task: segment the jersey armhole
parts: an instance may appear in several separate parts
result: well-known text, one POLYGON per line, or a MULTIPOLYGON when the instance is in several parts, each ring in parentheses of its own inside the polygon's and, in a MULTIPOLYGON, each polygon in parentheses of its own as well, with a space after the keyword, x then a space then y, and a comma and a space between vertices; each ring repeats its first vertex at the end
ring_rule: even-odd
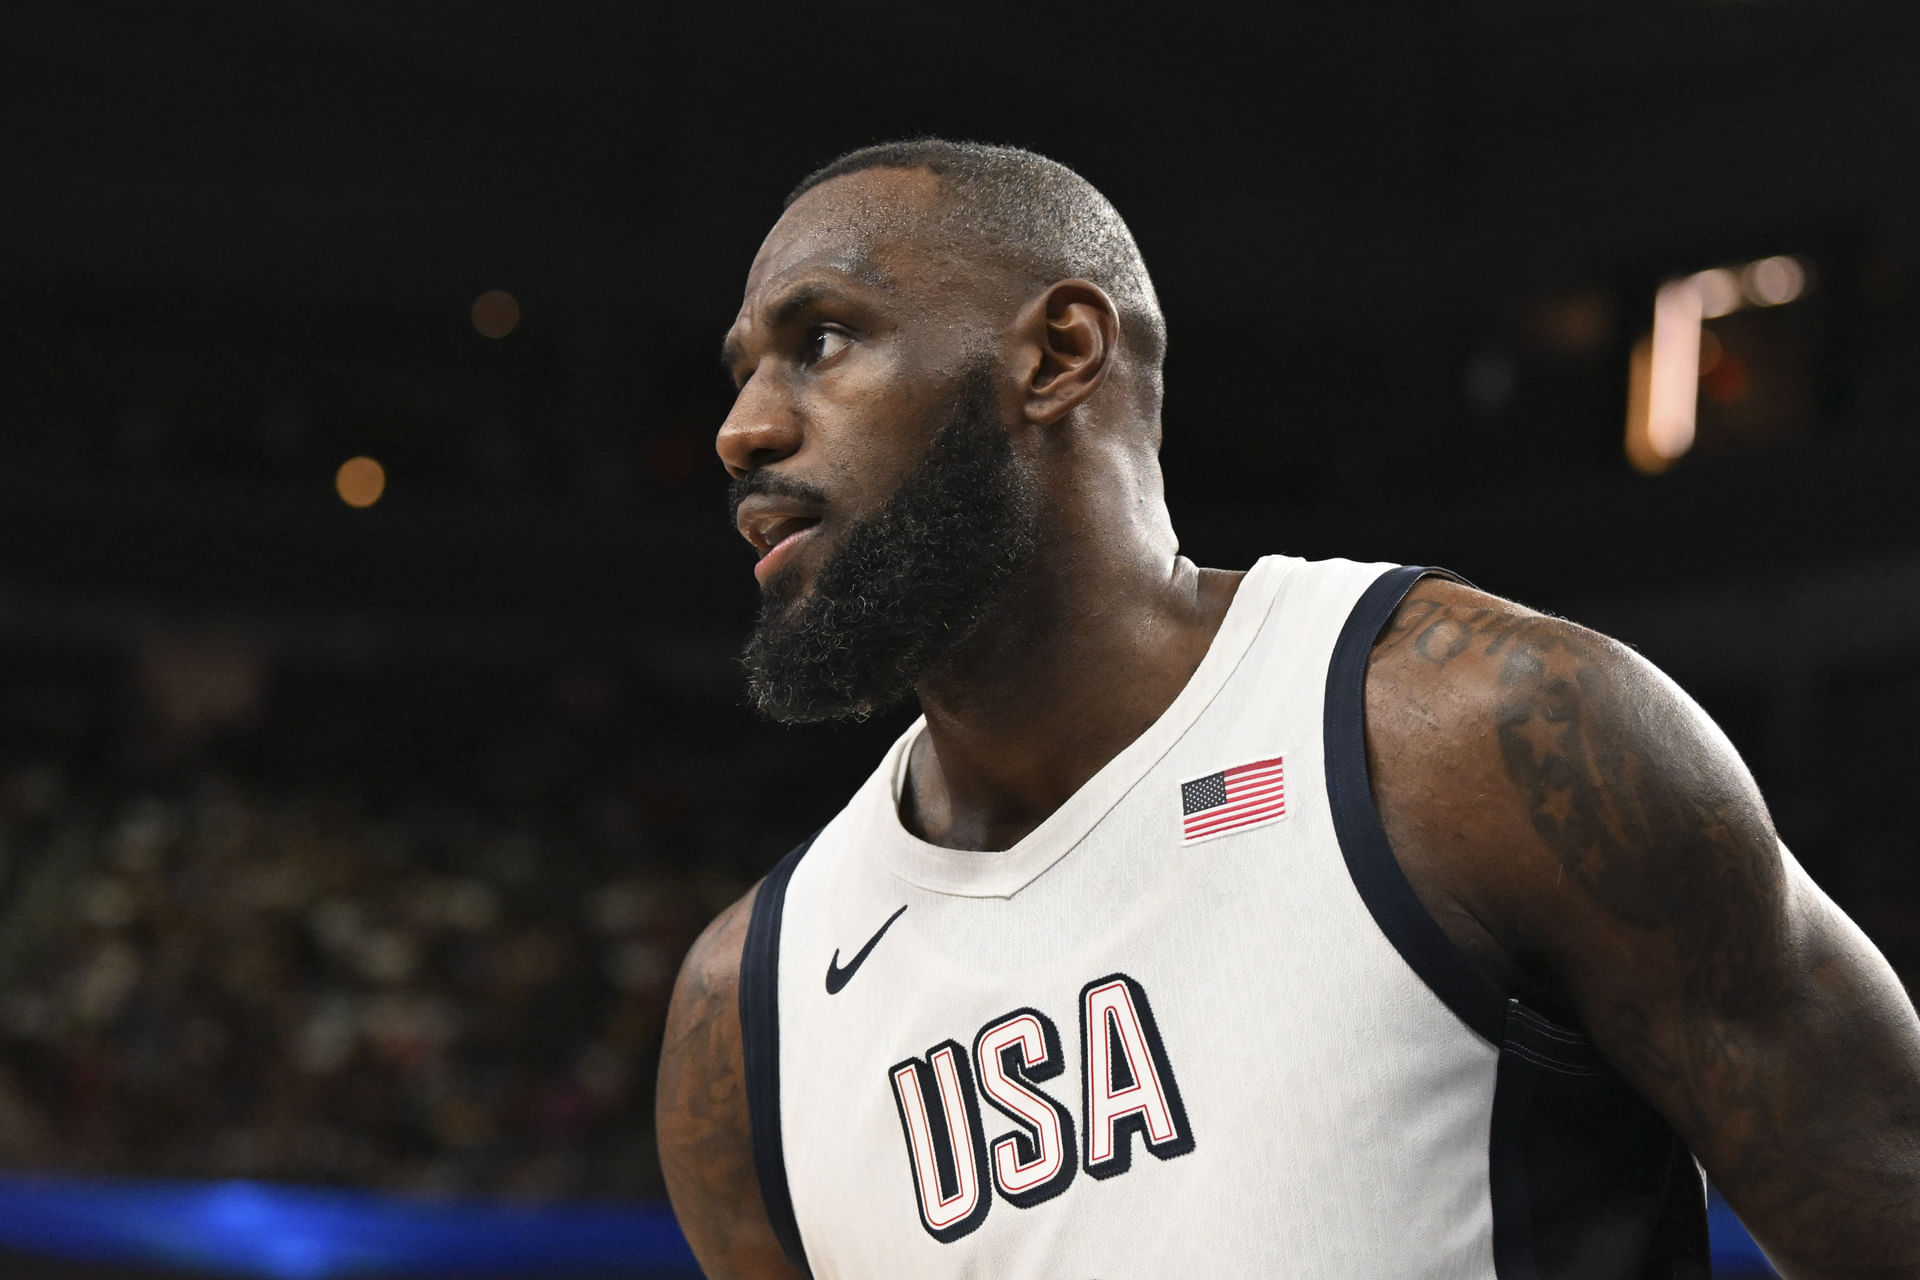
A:
POLYGON ((742 952, 738 987, 744 1067, 753 1160, 769 1224, 789 1260, 802 1275, 812 1279, 800 1237, 785 1168, 780 1107, 778 980, 779 941, 786 893, 794 868, 818 835, 818 831, 784 857, 765 878, 755 899, 742 952))
POLYGON ((1373 643, 1418 579, 1445 571, 1408 566, 1387 571, 1361 594, 1336 643, 1329 669, 1324 722, 1327 785, 1335 832, 1353 882, 1378 927, 1419 978, 1465 1024, 1498 1051, 1488 1136, 1488 1171, 1495 1273, 1503 1280, 1578 1280, 1582 1277, 1658 1275, 1706 1280, 1708 1269, 1704 1197, 1692 1158, 1660 1115, 1613 1073, 1587 1037, 1549 1021, 1501 992, 1473 967, 1420 902, 1390 846, 1373 799, 1365 746, 1365 682, 1373 643))
POLYGON ((1360 595, 1336 642, 1329 666, 1324 719, 1325 774, 1330 808, 1337 839, 1354 884, 1375 922, 1410 967, 1450 1010, 1489 1043, 1500 1047, 1505 1037, 1508 999, 1477 972, 1421 904, 1392 850, 1373 799, 1365 744, 1365 682, 1374 641, 1417 580, 1430 575, 1465 582, 1447 571, 1414 565, 1387 570, 1360 595))

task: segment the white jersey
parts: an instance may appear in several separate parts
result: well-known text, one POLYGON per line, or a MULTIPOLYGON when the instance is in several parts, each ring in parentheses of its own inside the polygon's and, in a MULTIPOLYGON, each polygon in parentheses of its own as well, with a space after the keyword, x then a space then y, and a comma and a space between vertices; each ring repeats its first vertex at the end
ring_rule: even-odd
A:
POLYGON ((756 902, 742 963, 741 1002, 756 1161, 770 1218, 799 1267, 822 1280, 1280 1278, 1557 1280, 1707 1275, 1704 1199, 1698 1168, 1662 1120, 1608 1070, 1585 1038, 1500 995, 1470 968, 1415 898, 1389 848, 1370 796, 1363 731, 1363 682, 1372 641, 1422 570, 1268 557, 1245 577, 1205 658, 1164 714, 1029 835, 1005 852, 953 852, 916 839, 897 817, 915 723, 838 816, 770 875, 756 902))

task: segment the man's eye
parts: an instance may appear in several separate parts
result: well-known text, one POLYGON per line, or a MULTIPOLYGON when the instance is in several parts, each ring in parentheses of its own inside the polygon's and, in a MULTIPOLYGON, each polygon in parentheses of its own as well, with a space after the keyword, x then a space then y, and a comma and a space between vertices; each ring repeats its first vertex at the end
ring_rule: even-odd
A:
POLYGON ((850 337, 840 330, 826 327, 818 327, 808 332, 801 354, 803 363, 810 365, 818 363, 835 355, 850 343, 850 337))

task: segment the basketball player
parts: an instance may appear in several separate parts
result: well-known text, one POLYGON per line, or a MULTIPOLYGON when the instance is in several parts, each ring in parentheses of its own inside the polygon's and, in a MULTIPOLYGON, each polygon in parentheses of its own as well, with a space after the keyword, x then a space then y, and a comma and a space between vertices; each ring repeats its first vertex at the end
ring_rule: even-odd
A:
POLYGON ((1199 568, 1179 555, 1157 468, 1164 326, 1147 273, 1121 217, 1077 174, 1021 150, 921 141, 853 152, 805 181, 757 254, 724 353, 739 394, 717 437, 765 603, 745 656, 755 701, 785 722, 865 715, 916 694, 923 712, 835 819, 708 928, 684 962, 666 1031, 657 1114, 661 1159, 679 1218, 707 1274, 720 1278, 1164 1277, 1705 1277, 1703 1167, 1791 1277, 1920 1276, 1920 1023, 1888 965, 1784 850, 1736 752, 1684 693, 1618 643, 1420 568, 1268 557, 1242 573, 1199 568))

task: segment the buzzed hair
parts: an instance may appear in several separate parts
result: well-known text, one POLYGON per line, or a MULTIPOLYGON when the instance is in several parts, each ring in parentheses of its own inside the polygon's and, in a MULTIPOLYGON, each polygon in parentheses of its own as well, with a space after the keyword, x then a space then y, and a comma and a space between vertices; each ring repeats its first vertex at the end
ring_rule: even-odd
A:
POLYGON ((1022 148, 928 137, 873 145, 847 152, 806 176, 787 197, 783 208, 830 179, 870 169, 925 169, 939 178, 946 203, 942 222, 1026 276, 1035 288, 1068 278, 1082 278, 1105 290, 1118 310, 1123 345, 1130 353, 1157 409, 1167 337, 1164 319, 1154 287, 1133 236, 1112 203, 1084 178, 1061 163, 1022 148))

